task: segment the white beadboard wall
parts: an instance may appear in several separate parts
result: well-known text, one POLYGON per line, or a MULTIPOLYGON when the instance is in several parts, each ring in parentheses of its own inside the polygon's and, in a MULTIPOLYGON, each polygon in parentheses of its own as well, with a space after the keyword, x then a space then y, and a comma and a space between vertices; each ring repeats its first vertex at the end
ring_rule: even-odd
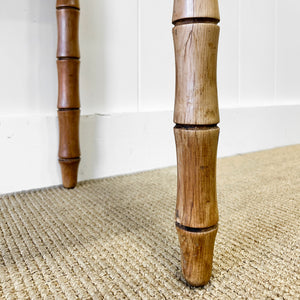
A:
MULTIPOLYGON (((173 45, 171 30, 172 1, 150 0, 81 0, 80 36, 82 61, 81 66, 81 140, 82 160, 79 171, 79 180, 109 176, 168 166, 176 164, 172 117, 175 79, 173 45)), ((298 36, 300 9, 300 0, 219 0, 222 21, 219 51, 218 76, 219 98, 221 113, 219 153, 220 157, 292 144, 300 143, 300 40, 298 36)), ((57 90, 55 1, 23 0, 16 5, 14 1, 5 1, 0 11, 0 172, 0 194, 60 184, 60 170, 57 162, 58 132, 56 113, 57 90)))

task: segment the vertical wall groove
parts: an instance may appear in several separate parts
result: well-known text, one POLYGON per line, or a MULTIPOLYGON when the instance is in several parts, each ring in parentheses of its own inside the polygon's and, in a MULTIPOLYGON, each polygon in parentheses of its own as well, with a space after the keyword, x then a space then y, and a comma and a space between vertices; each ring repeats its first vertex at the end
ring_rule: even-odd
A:
POLYGON ((273 104, 276 104, 277 102, 277 81, 278 63, 278 0, 275 0, 274 9, 274 15, 275 13, 274 22, 275 37, 274 46, 275 44, 274 51, 274 99, 273 104))
POLYGON ((241 104, 241 37, 241 2, 239 1, 237 2, 238 8, 238 101, 237 105, 240 106, 241 104))
POLYGON ((137 0, 137 112, 140 112, 141 102, 141 57, 141 5, 140 0, 137 0))

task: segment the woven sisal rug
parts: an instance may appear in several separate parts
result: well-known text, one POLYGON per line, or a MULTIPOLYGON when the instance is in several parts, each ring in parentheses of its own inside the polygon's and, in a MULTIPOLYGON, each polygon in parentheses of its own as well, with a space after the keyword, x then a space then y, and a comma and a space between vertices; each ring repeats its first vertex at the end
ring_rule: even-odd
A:
POLYGON ((174 215, 176 196, 176 168, 170 168, 126 176, 83 182, 74 190, 68 190, 58 187, 8 195, 0 196, 0 298, 15 299, 291 299, 300 299, 300 145, 221 159, 218 162, 218 196, 220 216, 219 229, 216 242, 212 281, 203 288, 192 288, 186 285, 181 275, 179 248, 174 223, 174 215))

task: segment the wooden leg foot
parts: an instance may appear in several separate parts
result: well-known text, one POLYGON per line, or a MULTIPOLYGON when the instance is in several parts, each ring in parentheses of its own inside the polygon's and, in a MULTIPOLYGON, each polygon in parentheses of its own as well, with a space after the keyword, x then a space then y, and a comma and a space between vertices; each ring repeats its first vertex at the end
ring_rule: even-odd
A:
POLYGON ((174 130, 176 143, 178 166, 178 175, 177 177, 178 183, 176 213, 176 224, 181 250, 181 261, 183 274, 186 280, 190 285, 197 286, 201 286, 207 284, 211 276, 213 255, 215 237, 217 233, 218 213, 216 194, 216 161, 219 130, 218 126, 206 127, 200 126, 184 127, 176 126, 174 130))
POLYGON ((202 286, 208 283, 210 279, 212 270, 213 255, 215 239, 217 232, 217 227, 213 227, 212 229, 203 230, 199 232, 191 232, 181 228, 177 226, 177 231, 179 239, 181 251, 181 261, 182 271, 185 278, 188 283, 193 286, 202 286))
POLYGON ((80 162, 80 158, 76 159, 59 159, 59 163, 61 168, 62 177, 63 185, 64 187, 70 189, 75 187, 77 183, 77 179, 78 167, 80 162))

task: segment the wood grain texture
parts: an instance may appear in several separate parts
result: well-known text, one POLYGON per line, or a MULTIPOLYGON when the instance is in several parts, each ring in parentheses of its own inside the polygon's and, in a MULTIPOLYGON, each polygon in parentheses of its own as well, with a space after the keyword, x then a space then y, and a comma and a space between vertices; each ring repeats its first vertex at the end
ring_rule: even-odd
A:
POLYGON ((79 10, 72 8, 65 8, 61 9, 57 9, 56 13, 57 15, 58 37, 57 58, 80 58, 79 37, 79 17, 80 13, 79 10))
POLYGON ((176 68, 176 85, 175 100, 174 123, 181 124, 213 125, 219 123, 218 97, 217 90, 216 71, 219 31, 219 27, 214 24, 187 24, 173 27, 173 35, 175 52, 176 68))
POLYGON ((187 227, 198 228, 206 228, 217 224, 218 220, 218 214, 216 188, 216 168, 217 150, 219 131, 219 127, 208 127, 178 128, 174 128, 177 156, 177 194, 176 217, 176 222, 187 227))
POLYGON ((213 255, 215 239, 217 232, 217 228, 202 232, 189 232, 185 230, 181 229, 177 227, 177 231, 179 238, 180 247, 181 251, 181 265, 183 274, 186 280, 190 285, 195 286, 202 286, 208 283, 210 279, 212 271, 213 255))
POLYGON ((219 121, 218 97, 217 88, 217 58, 219 34, 219 12, 217 0, 174 0, 173 21, 173 33, 176 67, 176 84, 174 118, 176 125, 174 130, 177 154, 177 188, 176 225, 180 243, 182 267, 183 274, 189 284, 196 286, 204 285, 209 281, 211 274, 215 236, 217 232, 218 214, 216 186, 216 164, 219 129, 216 125, 219 121))
POLYGON ((190 18, 210 18, 215 19, 219 21, 220 19, 219 11, 218 0, 174 0, 173 13, 173 17, 172 21, 174 22, 180 20, 190 18))
POLYGON ((58 103, 57 107, 60 109, 73 108, 80 108, 79 80, 79 76, 80 60, 67 60, 57 60, 58 80, 58 103))

